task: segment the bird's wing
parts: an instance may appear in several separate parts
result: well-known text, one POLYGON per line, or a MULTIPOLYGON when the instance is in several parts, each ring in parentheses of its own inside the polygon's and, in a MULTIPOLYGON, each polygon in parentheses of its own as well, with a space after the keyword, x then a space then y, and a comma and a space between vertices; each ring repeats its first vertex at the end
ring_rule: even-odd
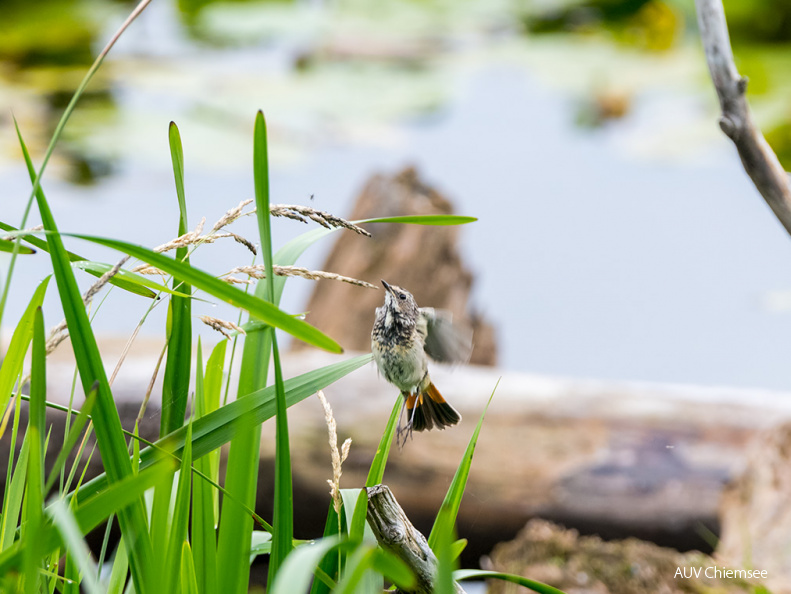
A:
POLYGON ((426 323, 425 351, 431 358, 439 362, 456 363, 466 363, 469 359, 472 349, 472 330, 469 325, 454 321, 451 312, 429 308, 420 308, 420 316, 426 323))

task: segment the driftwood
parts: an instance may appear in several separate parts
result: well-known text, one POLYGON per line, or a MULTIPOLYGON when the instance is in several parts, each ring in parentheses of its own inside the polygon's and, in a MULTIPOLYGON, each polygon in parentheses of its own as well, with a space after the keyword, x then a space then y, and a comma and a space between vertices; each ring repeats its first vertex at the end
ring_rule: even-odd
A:
MULTIPOLYGON (((368 522, 380 546, 393 553, 405 562, 413 571, 418 580, 415 588, 407 591, 399 590, 399 592, 407 592, 417 594, 431 594, 434 590, 434 585, 438 562, 425 537, 412 524, 387 486, 377 485, 367 490, 369 500, 367 514, 368 522)), ((455 582, 455 593, 464 594, 464 590, 455 582)))
POLYGON ((719 123, 722 130, 735 144, 745 170, 765 200, 787 231, 791 235, 791 188, 788 177, 777 157, 754 122, 745 95, 747 79, 739 75, 734 62, 724 10, 721 0, 695 0, 700 33, 710 73, 719 99, 722 112, 719 123))

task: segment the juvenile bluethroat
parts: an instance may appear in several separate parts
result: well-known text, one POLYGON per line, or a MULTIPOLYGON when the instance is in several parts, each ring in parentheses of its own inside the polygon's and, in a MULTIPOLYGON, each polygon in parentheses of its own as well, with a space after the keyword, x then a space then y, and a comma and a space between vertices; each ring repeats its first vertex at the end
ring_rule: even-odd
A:
POLYGON ((381 280, 385 290, 384 305, 376 309, 376 317, 372 332, 372 352, 379 370, 386 380, 398 388, 404 400, 399 417, 398 439, 402 447, 413 431, 440 429, 457 424, 462 417, 442 396, 430 379, 427 366, 429 357, 438 362, 458 363, 468 361, 472 348, 472 331, 465 325, 453 322, 450 312, 428 308, 419 308, 412 294, 406 290, 381 280), (406 408, 407 424, 402 429, 401 420, 406 408))

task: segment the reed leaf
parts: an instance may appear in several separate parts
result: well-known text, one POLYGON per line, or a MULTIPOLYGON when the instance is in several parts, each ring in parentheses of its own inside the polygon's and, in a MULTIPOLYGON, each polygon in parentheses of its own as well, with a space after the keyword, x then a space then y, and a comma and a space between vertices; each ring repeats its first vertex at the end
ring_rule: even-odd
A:
MULTIPOLYGON (((84 393, 88 394, 94 383, 98 381, 99 389, 93 417, 95 429, 104 467, 110 480, 119 481, 132 474, 131 464, 127 452, 118 414, 96 341, 61 237, 39 181, 20 131, 17 125, 16 130, 30 176, 34 181, 35 195, 44 228, 48 231, 47 240, 55 278, 70 335, 80 338, 71 342, 84 393)), ((147 520, 142 498, 119 512, 122 535, 127 539, 131 557, 130 565, 138 594, 148 594, 149 586, 146 576, 146 568, 151 567, 152 555, 151 544, 147 537, 147 520)))
POLYGON ((520 585, 540 594, 565 594, 563 591, 548 585, 517 575, 500 572, 484 570, 456 570, 453 575, 456 581, 460 581, 470 579, 496 579, 520 585))
MULTIPOLYGON (((160 437, 177 429, 184 424, 190 382, 192 345, 191 288, 189 284, 173 278, 173 290, 181 295, 172 297, 169 303, 167 333, 168 347, 163 381, 160 430, 160 437)), ((187 232, 187 217, 184 184, 184 167, 183 150, 179 132, 175 123, 171 122, 169 128, 169 141, 179 208, 178 237, 187 232)), ((189 268, 188 248, 184 246, 176 249, 176 261, 189 268)))

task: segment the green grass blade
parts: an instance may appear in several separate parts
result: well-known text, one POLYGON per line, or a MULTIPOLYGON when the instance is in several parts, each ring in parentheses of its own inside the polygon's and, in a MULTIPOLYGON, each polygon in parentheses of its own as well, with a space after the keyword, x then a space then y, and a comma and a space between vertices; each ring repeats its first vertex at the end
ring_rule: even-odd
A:
MULTIPOLYGON (((150 508, 150 537, 153 550, 159 552, 153 557, 149 573, 156 584, 165 584, 167 566, 166 559, 172 497, 173 493, 173 475, 165 475, 154 487, 150 508)), ((163 450, 168 451, 171 445, 165 442, 163 450)), ((157 452, 162 456, 165 452, 157 452)))
POLYGON ((28 471, 29 439, 24 439, 13 475, 9 487, 5 492, 3 504, 3 522, 0 528, 0 550, 7 550, 13 543, 17 525, 20 515, 28 471))
MULTIPOLYGON (((455 539, 455 527, 453 523, 444 522, 439 525, 436 532, 431 533, 436 534, 434 549, 438 561, 437 566, 437 573, 434 586, 434 594, 455 594, 455 588, 453 574, 455 564, 455 560, 452 556, 452 545, 455 539)), ((448 503, 444 503, 438 515, 446 518, 451 516, 448 503)))
POLYGON ((44 492, 48 493, 58 476, 64 466, 71 451, 76 444, 89 418, 90 413, 96 400, 98 392, 98 384, 94 384, 91 390, 88 394, 73 424, 70 428, 63 445, 54 463, 45 487, 44 492))
MULTIPOLYGON (((207 362, 204 389, 204 396, 202 400, 203 410, 197 415, 200 417, 219 409, 223 383, 224 364, 226 355, 227 341, 221 341, 214 348, 207 362)), ((217 450, 208 454, 205 459, 209 462, 205 474, 217 484, 219 480, 220 451, 217 450)), ((214 489, 212 493, 214 505, 213 526, 219 518, 219 493, 214 489)))
POLYGON ((190 548, 189 543, 185 540, 182 547, 180 570, 180 576, 179 585, 183 594, 199 594, 195 569, 192 552, 190 548))
POLYGON ((362 583, 366 573, 372 568, 374 555, 376 548, 369 543, 359 542, 351 553, 347 558, 345 569, 342 579, 338 582, 337 587, 333 589, 333 594, 353 594, 357 593, 370 594, 379 594, 382 590, 381 588, 372 591, 362 583))
POLYGON ((272 347, 275 376, 276 432, 275 493, 274 501, 273 522, 274 529, 269 568, 269 578, 271 582, 285 559, 292 549, 293 533, 293 499, 292 476, 287 414, 288 405, 286 399, 279 356, 277 341, 272 330, 272 347))
MULTIPOLYGON (((15 238, 18 237, 22 240, 32 245, 38 249, 47 252, 49 251, 46 241, 41 239, 30 233, 26 233, 10 224, 0 221, 0 230, 6 231, 10 235, 15 238)), ((71 260, 77 260, 82 259, 81 257, 68 251, 71 260)))
POLYGON ((452 226, 476 222, 478 219, 474 217, 457 215, 405 215, 401 216, 373 218, 359 221, 355 221, 355 224, 378 223, 392 223, 413 224, 435 226, 452 226))
MULTIPOLYGON (((93 417, 94 425, 104 467, 110 480, 117 481, 131 475, 132 471, 118 414, 96 341, 64 246, 42 188, 38 184, 35 194, 42 222, 48 232, 47 239, 54 273, 62 306, 70 335, 80 340, 70 340, 85 394, 89 393, 93 384, 98 381, 99 389, 93 417)), ((152 554, 150 543, 147 537, 147 521, 142 499, 120 512, 119 519, 123 536, 127 539, 131 554, 131 568, 138 594, 148 594, 148 588, 145 577, 145 569, 151 566, 152 554)), ((30 157, 18 126, 17 134, 29 172, 33 178, 35 172, 30 157)))
POLYGON ((261 243, 261 249, 264 261, 266 274, 265 285, 265 299, 270 303, 274 303, 274 280, 271 223, 269 211, 270 207, 268 159, 268 144, 265 118, 263 112, 259 110, 256 115, 254 129, 253 165, 255 193, 256 215, 261 243))
POLYGON ((271 546, 272 536, 271 532, 261 531, 253 531, 252 533, 250 555, 250 563, 251 565, 257 556, 265 554, 267 555, 271 553, 271 546))
MULTIPOLYGON (((349 540, 352 545, 363 543, 375 550, 378 543, 366 520, 368 505, 368 497, 366 489, 341 489, 345 522, 345 530, 349 540)), ((359 568, 362 574, 350 576, 359 569, 350 565, 353 560, 347 559, 343 573, 343 588, 357 588, 361 592, 370 592, 376 594, 382 591, 384 586, 382 576, 377 574, 370 570, 372 556, 365 561, 359 559, 355 561, 364 564, 359 568)))
MULTIPOLYGON (((120 271, 118 275, 110 279, 110 283, 126 291, 146 297, 153 298, 156 294, 147 288, 146 281, 158 287, 160 285, 142 277, 143 281, 137 280, 138 275, 124 271, 120 271)), ((94 262, 90 262, 85 258, 70 251, 65 252, 73 266, 83 269, 90 274, 98 278, 111 268, 110 265, 94 262), (94 266, 107 267, 103 272, 94 268, 94 266)), ((39 249, 45 252, 49 253, 49 248, 47 242, 33 235, 27 234, 21 234, 22 239, 39 249)), ((1 221, 0 224, 0 229, 9 232, 13 234, 20 233, 18 229, 1 221)))
MULTIPOLYGON (((151 298, 155 297, 157 293, 164 293, 177 296, 181 296, 183 294, 162 284, 151 280, 145 276, 122 269, 120 269, 113 278, 122 279, 128 282, 122 288, 143 296, 151 298)), ((79 260, 72 263, 72 267, 88 272, 94 276, 99 277, 113 268, 110 264, 86 260, 79 260)))
POLYGON ((110 576, 107 587, 107 594, 122 594, 126 581, 128 570, 128 560, 125 543, 122 538, 118 544, 113 562, 110 576))
POLYGON ((224 340, 218 343, 214 348, 207 362, 205 376, 203 380, 204 389, 203 398, 196 398, 196 408, 198 417, 204 416, 218 409, 220 405, 220 399, 223 382, 224 365, 228 342, 224 340))
POLYGON ((198 269, 188 266, 169 257, 152 251, 141 246, 113 239, 74 234, 76 237, 126 253, 161 269, 174 277, 234 306, 244 309, 258 319, 284 331, 307 343, 332 352, 342 353, 341 347, 334 341, 309 324, 281 310, 264 300, 230 286, 226 283, 198 269))
POLYGON ((402 403, 400 395, 395 402, 375 455, 371 465, 365 486, 369 488, 382 483, 385 469, 391 447, 396 430, 402 403))
MULTIPOLYGON (((257 426, 275 415, 274 387, 270 386, 245 397, 231 402, 205 417, 196 420, 193 424, 193 459, 197 459, 229 442, 239 431, 257 426)), ((308 372, 284 382, 287 404, 291 406, 305 399, 371 361, 371 355, 367 354, 308 372)), ((156 443, 159 447, 172 446, 172 453, 180 457, 187 431, 183 427, 156 443)), ((142 451, 140 457, 140 468, 146 468, 158 458, 157 450, 149 447, 142 451)), ((102 475, 85 484, 84 489, 95 493, 106 488, 107 477, 102 475)), ((245 467, 244 472, 251 473, 252 469, 245 467)), ((82 494, 78 494, 78 499, 82 499, 82 494)))
POLYGON ((348 536, 350 542, 355 543, 362 542, 364 535, 364 529, 366 525, 366 515, 368 503, 368 499, 367 492, 363 489, 341 489, 340 492, 343 502, 343 506, 345 522, 345 532, 348 536))
MULTIPOLYGON (((291 551, 293 538, 293 500, 292 477, 287 407, 277 340, 274 330, 270 330, 275 379, 276 429, 273 526, 274 530, 269 563, 268 582, 272 583, 284 560, 291 551)), ((265 119, 262 111, 258 111, 255 121, 253 161, 256 209, 262 252, 266 271, 265 288, 265 299, 274 306, 274 279, 269 190, 268 145, 265 119)))
MULTIPOLYGON (((183 296, 172 297, 169 305, 168 344, 166 363, 163 382, 160 437, 183 426, 188 397, 191 368, 192 331, 191 308, 191 287, 187 283, 178 281, 174 278, 172 288, 183 296)), ((178 236, 187 233, 187 217, 184 184, 184 167, 183 150, 179 132, 175 123, 171 122, 169 128, 169 141, 179 208, 178 236)), ((190 266, 188 255, 188 248, 184 246, 176 250, 176 260, 186 267, 190 266)))
POLYGON ((79 570, 71 554, 66 554, 64 577, 66 581, 61 594, 80 594, 80 580, 79 570))
MULTIPOLYGON (((11 440, 8 450, 9 452, 4 485, 4 495, 9 493, 14 469, 14 454, 16 450, 17 439, 21 423, 20 422, 21 400, 19 391, 21 387, 17 386, 17 397, 15 398, 11 440)), ((6 495, 2 501, 0 513, 0 552, 4 547, 4 529, 6 518, 6 512, 8 501, 8 496, 6 495)), ((5 429, 0 429, 0 438, 5 429)), ((16 527, 16 516, 13 521, 16 527)))
MULTIPOLYGON (((338 551, 334 553, 325 555, 318 566, 318 571, 322 572, 328 576, 333 580, 337 581, 340 577, 341 565, 341 553, 338 551)), ((340 525, 341 520, 335 510, 333 502, 330 503, 324 530, 322 537, 325 539, 339 535, 340 525)), ((320 580, 314 580, 310 590, 310 594, 328 594, 331 590, 329 585, 320 580)))
POLYGON ((175 122, 171 121, 169 125, 168 136, 169 134, 169 145, 170 149, 180 216, 179 225, 179 237, 187 232, 187 217, 186 202, 184 186, 184 163, 182 143, 179 130, 175 122))
POLYGON ((449 534, 455 524, 459 509, 466 485, 475 448, 486 413, 499 383, 499 379, 483 411, 452 481, 428 539, 429 546, 435 551, 438 536, 443 529, 449 534))
POLYGON ((4 413, 8 404, 15 383, 21 372, 26 354, 33 335, 35 313, 42 304, 50 278, 49 275, 39 284, 15 329, 10 342, 9 347, 0 367, 0 416, 4 413))
POLYGON ((187 543, 188 526, 190 507, 192 451, 191 444, 192 423, 188 423, 187 428, 186 444, 183 453, 177 488, 172 524, 170 534, 165 567, 165 592, 175 592, 180 576, 180 570, 183 551, 183 545, 187 543))
POLYGON ((98 492, 88 488, 87 484, 83 486, 81 493, 88 496, 83 500, 78 501, 75 512, 78 523, 84 533, 92 530, 111 515, 128 506, 149 489, 157 484, 165 476, 171 476, 177 467, 176 463, 170 458, 162 458, 138 473, 110 485, 98 492))
POLYGON ((76 520, 72 512, 62 500, 56 500, 49 506, 49 513, 70 554, 80 569, 82 576, 82 585, 89 594, 102 594, 102 589, 97 580, 97 569, 90 557, 90 552, 87 545, 83 539, 76 520))
MULTIPOLYGON (((144 492, 160 482, 164 476, 172 475, 177 466, 170 458, 160 458, 157 462, 135 474, 110 484, 104 483, 100 489, 93 489, 87 483, 79 493, 82 497, 75 505, 73 498, 58 500, 73 507, 79 533, 86 534, 112 515, 128 507, 141 498, 144 492)), ((19 566, 21 562, 22 548, 18 542, 0 554, 0 575, 19 566)), ((39 538, 43 544, 42 553, 47 554, 59 547, 59 539, 53 527, 46 524, 40 532, 39 538)))
POLYGON ((388 551, 378 548, 375 552, 372 562, 372 569, 397 586, 400 591, 409 591, 415 588, 417 580, 414 574, 408 565, 400 559, 388 551))
POLYGON ((40 583, 39 575, 42 564, 43 554, 39 535, 43 522, 43 481, 44 467, 43 460, 45 449, 44 441, 45 429, 46 371, 46 339, 41 308, 35 310, 31 365, 31 395, 27 433, 24 439, 29 440, 30 451, 25 505, 27 520, 24 528, 22 538, 25 543, 23 564, 25 580, 25 592, 32 594, 38 594, 40 583))
POLYGON ((469 579, 497 579, 520 585, 540 594, 564 594, 564 592, 551 586, 517 575, 485 570, 458 570, 454 572, 454 578, 458 581, 469 579))
POLYGON ((295 549, 284 562, 280 570, 275 577, 271 594, 291 594, 305 592, 310 584, 314 572, 319 565, 323 557, 334 548, 340 546, 341 542, 339 537, 321 538, 314 542, 303 545, 295 549))
MULTIPOLYGON (((215 489, 204 480, 195 480, 193 484, 192 525, 191 535, 193 548, 191 552, 191 558, 194 562, 196 586, 200 594, 211 594, 217 591, 217 575, 215 519, 215 489)), ((209 359, 208 368, 215 370, 207 373, 204 382, 202 348, 200 339, 198 345, 196 368, 196 383, 195 398, 196 417, 200 418, 218 408, 222 376, 222 363, 225 357, 226 340, 218 343, 209 359), (218 362, 220 366, 219 373, 215 372, 218 362)), ((216 482, 217 478, 214 474, 213 462, 219 452, 214 451, 194 462, 194 468, 216 482)))
MULTIPOLYGON (((235 503, 223 503, 218 537, 217 556, 218 580, 231 594, 245 592, 249 576, 249 566, 241 562, 249 557, 252 528, 252 520, 245 508, 254 507, 258 472, 261 433, 259 425, 264 419, 248 424, 247 420, 254 420, 251 414, 241 416, 235 416, 225 425, 230 443, 226 474, 225 488, 235 499, 235 503)), ((257 394, 268 392, 270 411, 267 418, 275 415, 274 387, 266 388, 267 378, 271 349, 271 331, 250 333, 245 337, 236 401, 222 407, 210 416, 219 417, 231 406, 253 409, 257 394)), ((258 283, 255 290, 257 297, 263 296, 265 289, 264 283, 258 283)))
MULTIPOLYGON (((46 393, 47 389, 46 382, 46 338, 42 310, 39 306, 34 312, 34 328, 32 344, 29 420, 28 431, 35 429, 38 434, 39 442, 38 454, 44 456, 44 441, 46 430, 46 393)), ((42 483, 38 487, 42 491, 43 477, 43 466, 39 469, 42 473, 38 478, 42 483)), ((31 450, 31 456, 35 455, 31 450)))
MULTIPOLYGON (((167 326, 167 337, 168 343, 163 382, 162 395, 160 436, 164 436, 184 425, 184 421, 188 399, 192 356, 191 298, 188 293, 186 296, 172 297, 168 307, 167 326)), ((174 285, 177 291, 190 290, 189 286, 174 280, 174 285)))
MULTIPOLYGON (((7 240, 0 240, 0 252, 10 253, 14 253, 15 244, 7 240)), ((17 249, 17 253, 21 255, 29 255, 34 254, 37 252, 32 249, 25 246, 19 246, 17 249)))

